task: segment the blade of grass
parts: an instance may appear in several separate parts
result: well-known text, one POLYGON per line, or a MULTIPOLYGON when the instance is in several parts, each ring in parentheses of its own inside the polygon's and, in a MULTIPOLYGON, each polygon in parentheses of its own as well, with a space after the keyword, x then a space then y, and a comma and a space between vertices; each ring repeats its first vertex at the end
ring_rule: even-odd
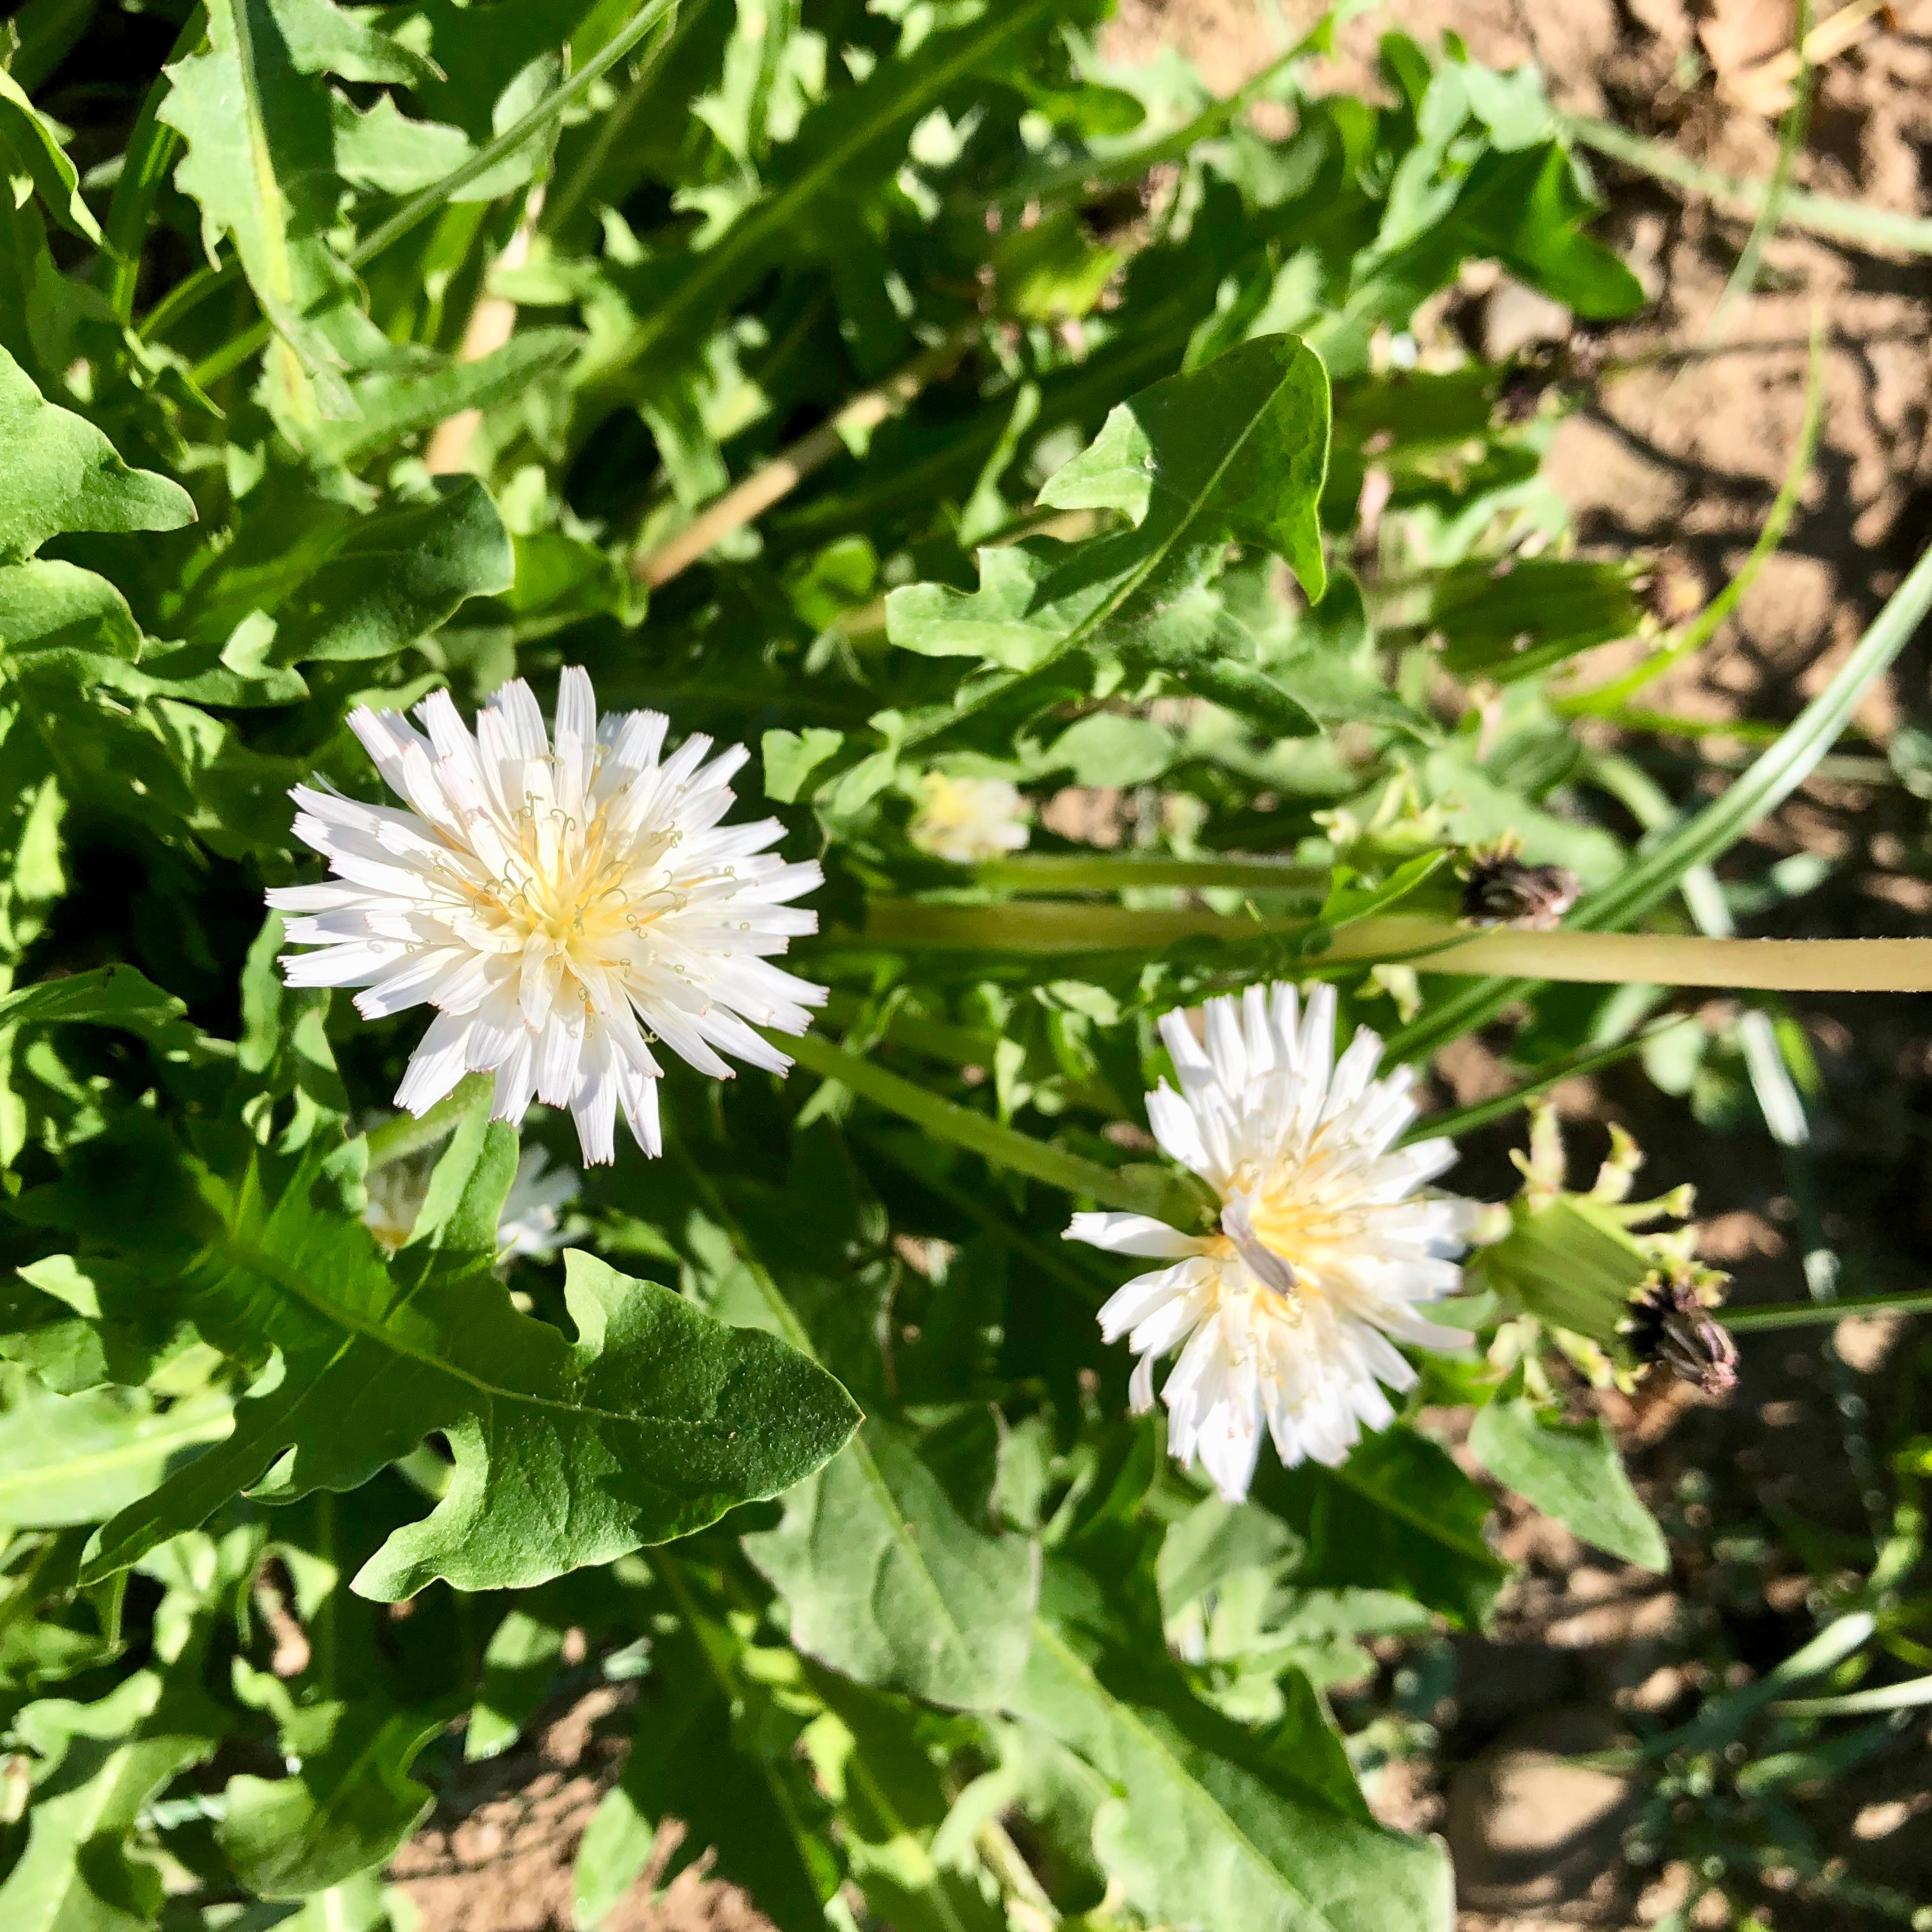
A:
POLYGON ((1700 340, 1710 338, 1738 298, 1755 287, 1765 247, 1779 224, 1796 158, 1808 131, 1813 72, 1808 46, 1812 22, 1812 0, 1797 0, 1793 29, 1796 67, 1792 101, 1780 119, 1777 156, 1762 206, 1754 217, 1744 246, 1700 335, 1700 340))
POLYGON ((1702 648, 1726 620, 1782 542, 1814 461, 1822 416, 1824 338, 1822 310, 1814 313, 1804 409, 1799 434, 1783 481, 1754 545, 1742 566, 1715 598, 1682 627, 1674 640, 1609 684, 1554 700, 1553 708, 1564 715, 1618 716, 1634 693, 1702 648))
POLYGON ((1537 1096, 1570 1079, 1586 1078, 1637 1053, 1653 1042, 1681 1029, 1700 1024, 1692 1015, 1677 1015, 1622 1040, 1572 1055, 1539 1069, 1528 1078, 1488 1100, 1425 1117, 1398 1139, 1397 1146, 1441 1137, 1456 1138, 1519 1112, 1537 1096))
POLYGON ((1784 1701, 1772 1706, 1773 1715, 1786 1718, 1810 1718, 1914 1708, 1932 1703, 1932 1675, 1899 1683, 1833 1696, 1784 1701))
POLYGON ((1805 1302, 1737 1308, 1721 1308, 1712 1311, 1716 1318, 1735 1333, 1748 1334, 1837 1322, 1844 1318, 1872 1315, 1906 1315, 1932 1312, 1932 1292, 1915 1294, 1848 1298, 1831 1303, 1805 1302))
POLYGON ((181 29, 158 76, 145 98, 130 137, 104 227, 101 261, 102 292, 117 321, 125 324, 131 317, 148 222, 161 182, 171 170, 183 145, 178 132, 158 122, 159 110, 173 86, 166 68, 194 52, 206 34, 206 5, 197 0, 181 29))

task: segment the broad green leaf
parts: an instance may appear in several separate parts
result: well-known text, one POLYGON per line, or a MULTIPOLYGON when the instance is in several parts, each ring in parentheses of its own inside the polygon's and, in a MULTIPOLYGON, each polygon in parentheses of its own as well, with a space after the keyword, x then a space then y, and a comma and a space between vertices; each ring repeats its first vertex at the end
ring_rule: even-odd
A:
POLYGON ((116 1028, 138 1035, 167 1052, 194 1056, 206 1049, 204 1038, 186 1018, 184 1004, 128 965, 109 965, 21 987, 0 995, 0 1030, 27 1025, 80 1023, 116 1028))
POLYGON ((140 655, 142 632, 120 593, 104 578, 66 562, 38 559, 0 568, 0 644, 12 658, 50 649, 86 650, 130 661, 140 655))
POLYGON ((1099 1814, 1095 1844, 1102 1865, 1135 1907, 1152 1920, 1226 1932, 1447 1932, 1454 1914, 1450 1873, 1441 1849, 1377 1826, 1360 1797, 1341 1742, 1299 1672, 1287 1676, 1288 1714, 1259 1737, 1198 1702, 1165 1660, 1112 1652, 1076 1626, 1041 1619, 1017 1711, 1089 1762, 1121 1796, 1118 1810, 1099 1814))
POLYGON ((1096 712, 1078 721, 1059 735, 1042 756, 1048 769, 1066 766, 1076 784, 1127 786, 1152 782, 1163 774, 1176 757, 1176 743, 1167 730, 1148 720, 1106 712, 1096 712))
POLYGON ((296 420, 352 415, 355 405, 340 372, 349 364, 357 296, 352 278, 326 240, 347 188, 337 154, 338 130, 332 94, 318 76, 330 72, 359 82, 409 82, 430 76, 427 62, 328 0, 208 0, 208 46, 169 69, 172 86, 160 117, 188 143, 176 184, 200 206, 203 244, 212 260, 224 236, 230 238, 262 310, 296 361, 280 370, 278 387, 296 420), (302 372, 315 385, 312 401, 302 372))
POLYGON ((1494 1476, 1589 1544, 1643 1568, 1661 1574, 1670 1568, 1669 1550, 1657 1522, 1633 1490, 1615 1441, 1600 1418, 1576 1426, 1545 1417, 1533 1403, 1519 1397, 1493 1400, 1478 1411, 1469 1438, 1471 1449, 1494 1476))
MULTIPOLYGON (((1063 510, 1110 509, 1121 512, 1139 534, 1142 548, 1159 551, 1185 544, 1229 541, 1257 545, 1287 560, 1312 601, 1320 597, 1326 579, 1316 512, 1328 454, 1328 385, 1318 359, 1293 337, 1282 336, 1246 343, 1197 370, 1157 384, 1112 411, 1095 441, 1052 476, 1040 494, 1041 504, 1063 510)), ((1159 570, 1157 556, 1140 566, 1136 588, 1159 570)))
POLYGON ((377 374, 361 379, 352 386, 358 412, 355 422, 330 427, 322 434, 320 446, 338 460, 353 467, 468 409, 484 410, 518 394, 530 384, 563 364, 583 339, 574 330, 552 328, 520 332, 502 347, 476 359, 457 362, 436 370, 401 374, 377 374))
POLYGON ((787 1496, 783 1524, 743 1540, 749 1558, 788 1602, 793 1642, 808 1655, 860 1682, 961 1709, 998 1708, 1010 1697, 1024 1667, 1040 1570, 1038 1546, 1016 1535, 988 1534, 966 1521, 904 1434, 874 1418, 842 1454, 787 1496))
POLYGON ((776 802, 790 803, 798 800, 815 770, 838 752, 845 740, 844 733, 809 726, 801 731, 772 729, 764 733, 761 742, 766 795, 776 802))
MULTIPOLYGON (((438 71, 416 82, 412 91, 424 112, 461 130, 477 148, 502 134, 560 86, 565 70, 556 50, 568 40, 576 43, 574 66, 581 72, 588 49, 578 38, 586 20, 596 18, 597 9, 582 0, 562 8, 514 8, 494 14, 483 32, 469 9, 451 0, 431 0, 410 9, 412 21, 428 28, 425 55, 438 71)), ((455 191, 452 199, 461 201, 494 200, 524 184, 543 169, 557 136, 554 124, 538 130, 455 191)))
POLYGON ((137 1388, 197 1340, 191 1324, 172 1322, 152 1305, 148 1272, 138 1265, 100 1256, 54 1254, 23 1266, 16 1271, 24 1287, 5 1290, 0 1301, 0 1350, 58 1394, 72 1396, 110 1384, 137 1388))
POLYGON ((215 1737, 170 1728, 176 1712, 159 1674, 142 1670, 91 1705, 50 1699, 29 1705, 15 1720, 15 1729, 36 1759, 26 1847, 0 1888, 0 1922, 10 1932, 142 1932, 154 1923, 164 1898, 160 1875, 150 1864, 129 1858, 124 1844, 142 1809, 178 1772, 212 1755, 215 1737))
POLYGON ((1264 1468, 1256 1486, 1257 1496, 1306 1537, 1309 1552, 1296 1580, 1306 1586, 1388 1589, 1411 1596, 1461 1628, 1480 1628, 1510 1569, 1488 1546, 1483 1533, 1491 1508, 1489 1496, 1434 1442, 1400 1425, 1364 1437, 1345 1462, 1332 1470, 1306 1463, 1294 1471, 1264 1468))
POLYGON ((524 1722, 536 1712, 554 1677, 564 1648, 565 1632, 554 1621, 513 1607, 493 1632, 484 1655, 482 1676, 464 1736, 464 1758, 472 1762, 496 1756, 517 1739, 524 1722))
POLYGON ((105 436, 86 419, 46 402, 6 349, 0 346, 0 445, 7 452, 6 468, 0 479, 0 562, 23 560, 56 534, 79 531, 112 532, 172 530, 195 520, 195 508, 186 491, 166 478, 124 464, 105 436))
POLYGON ((237 1664, 244 1698, 278 1711, 284 1753, 300 1768, 290 1777, 273 1780, 244 1774, 230 1778, 217 1838, 237 1876, 249 1892, 265 1900, 298 1899, 327 1890, 363 1870, 386 1864, 434 1802, 430 1792, 407 1774, 422 1746, 443 1728, 443 1720, 370 1699, 296 1706, 276 1680, 237 1664))
POLYGON ((709 332, 713 316, 734 305, 777 260, 796 260, 802 246, 836 256, 853 244, 852 201, 900 162, 912 129, 954 89, 1009 68, 1028 41, 1099 13, 1088 0, 1013 0, 982 7, 976 17, 914 37, 905 54, 874 64, 861 84, 838 90, 804 117, 794 139, 770 156, 755 196, 741 202, 735 218, 690 254, 644 264, 626 286, 635 324, 620 338, 586 358, 586 389, 605 410, 626 392, 656 398, 709 332))
MULTIPOLYGON (((566 1298, 577 1339, 517 1312, 492 1274, 495 1216, 484 1247, 406 1249, 392 1272, 362 1221, 339 1204, 364 1144, 356 1141, 326 1160, 313 1151, 266 1216, 242 1199, 212 1228, 172 1293, 176 1306, 214 1344, 247 1360, 276 1348, 276 1364, 237 1408, 236 1432, 100 1532, 87 1566, 90 1577, 111 1575, 274 1472, 263 1492, 273 1502, 356 1486, 440 1431, 454 1461, 446 1487, 430 1516, 396 1529, 354 1580, 360 1592, 387 1601, 408 1597, 438 1576, 468 1590, 524 1586, 699 1528, 740 1502, 776 1495, 820 1466, 849 1436, 856 1412, 831 1377, 771 1336, 717 1324, 669 1289, 628 1279, 585 1252, 568 1256, 566 1298)), ((472 1115, 445 1158, 500 1204, 515 1167, 515 1135, 472 1115)))
POLYGON ((51 1528, 100 1522, 154 1489, 172 1468, 226 1434, 231 1425, 232 1401, 220 1390, 206 1390, 163 1406, 143 1391, 104 1387, 71 1396, 57 1394, 15 1370, 5 1378, 4 1408, 0 1408, 0 1522, 21 1528, 51 1528))
POLYGON ((1046 537, 980 552, 980 588, 970 594, 932 583, 897 589, 886 599, 887 634, 896 646, 929 656, 977 656, 1012 674, 1034 674, 1075 652, 1172 677, 1184 691, 1220 702, 1277 734, 1300 734, 1316 728, 1306 708, 1261 664, 1261 645, 1213 586, 1233 542, 1285 556, 1312 597, 1320 597, 1325 578, 1317 514, 1329 445, 1328 378, 1314 353, 1292 336, 1244 343, 1201 369, 1156 384, 1112 412, 1098 438, 1049 479, 1040 501, 1058 509, 1118 512, 1130 526, 1070 544, 1046 537))
POLYGON ((266 662, 284 666, 315 660, 359 660, 386 658, 437 628, 467 598, 505 591, 514 580, 514 562, 511 542, 487 490, 474 478, 464 478, 429 503, 393 506, 356 521, 325 561, 272 609, 276 628, 266 662))
POLYGON ((976 1856, 963 1846, 950 1851, 941 1864, 940 1836, 952 1809, 940 1765, 934 1760, 932 1714, 826 1672, 815 1672, 810 1680, 839 1727, 814 1754, 814 1768, 838 1805, 843 1844, 853 1878, 863 1892, 869 1915, 901 1932, 1004 1932, 1010 1922, 976 1856))

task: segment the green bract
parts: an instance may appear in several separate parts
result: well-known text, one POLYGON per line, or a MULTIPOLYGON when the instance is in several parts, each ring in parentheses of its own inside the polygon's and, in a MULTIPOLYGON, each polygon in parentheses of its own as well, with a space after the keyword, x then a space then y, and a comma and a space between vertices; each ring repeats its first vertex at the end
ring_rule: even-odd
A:
POLYGON ((1225 101, 1175 56, 1143 71, 1110 60, 1104 0, 209 0, 192 8, 34 0, 0 75, 0 1724, 9 1759, 0 1876, 4 1932, 292 1925, 404 1928, 381 1873, 452 1778, 602 1684, 633 1739, 578 1854, 575 1922, 589 1932, 640 1882, 667 1820, 686 1828, 671 1873, 706 1852, 784 1928, 1201 1926, 1208 1932, 1448 1932, 1454 1880, 1440 1845, 1376 1822, 1358 1769, 1425 1743, 1434 1702, 1376 1660, 1484 1627, 1510 1572, 1490 1538, 1499 1487, 1628 1563, 1664 1569, 1670 1552, 1586 1390, 1635 1373, 1622 1307, 1678 1250, 1540 1161, 1448 1315, 1475 1340, 1430 1355, 1395 1418, 1334 1467, 1263 1460, 1244 1501, 1175 1465, 1094 1316, 1139 1264, 1060 1240, 1074 1209, 1155 1215, 1186 1240, 1214 1235, 1228 1203, 1151 1148, 1144 1096, 1172 1067, 1154 1022, 1204 994, 1316 977, 1411 1058, 1486 1024, 1508 1087, 1448 1126, 1486 1129, 1563 1077, 1630 1055, 1664 990, 1544 985, 1588 935, 1648 919, 1805 778, 1932 601, 1923 566, 1795 728, 1719 798, 1634 856, 1622 784, 1576 732, 1579 709, 1627 723, 1624 683, 1588 704, 1593 648, 1652 634, 1632 560, 1582 560, 1540 465, 1582 380, 1580 338, 1492 365, 1441 320, 1491 268, 1594 322, 1641 304, 1539 80, 1389 35, 1376 103, 1315 89, 1333 18, 1225 101), (418 1121, 391 1108, 425 1012, 364 1021, 345 992, 290 988, 263 892, 316 882, 289 788, 400 809, 348 724, 447 689, 464 716, 518 676, 551 709, 564 666, 585 668, 603 704, 750 750, 741 816, 778 815, 784 859, 824 868, 786 962, 830 994, 790 1078, 700 1076, 662 1040, 665 1154, 583 1174, 561 1115, 492 1123, 488 1083, 466 1081, 418 1121), (1475 865, 1536 867, 1579 931, 1472 985, 1431 971, 1475 865), (912 836, 922 800, 1004 817, 982 852, 912 836), (1478 1411, 1460 1461, 1441 1418, 1478 1411))

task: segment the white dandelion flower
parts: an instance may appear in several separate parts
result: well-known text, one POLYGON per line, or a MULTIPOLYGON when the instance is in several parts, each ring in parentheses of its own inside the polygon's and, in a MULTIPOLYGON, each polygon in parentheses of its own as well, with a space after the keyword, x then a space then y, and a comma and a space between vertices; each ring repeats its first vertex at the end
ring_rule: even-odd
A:
POLYGON ((802 1034, 826 992, 770 963, 795 936, 816 931, 816 914, 789 904, 821 883, 816 862, 789 863, 767 850, 782 833, 776 820, 722 826, 735 799, 729 782, 749 754, 696 734, 662 757, 667 718, 649 710, 598 716, 589 675, 574 667, 562 674, 553 744, 534 697, 521 680, 502 686, 478 714, 473 736, 445 692, 417 707, 422 733, 397 714, 358 709, 348 721, 388 784, 410 808, 364 805, 329 789, 296 787, 295 834, 328 859, 334 880, 269 892, 293 944, 319 949, 282 958, 291 986, 362 987, 356 1006, 371 1020, 426 1002, 437 1010, 394 1097, 397 1106, 420 1117, 472 1071, 495 1073, 494 1118, 520 1121, 533 1098, 572 1112, 586 1162, 611 1161, 618 1108, 647 1154, 660 1152, 658 1043, 716 1078, 733 1073, 720 1053, 779 1072, 791 1064, 753 1028, 802 1034))
POLYGON ((934 856, 961 866, 979 863, 1024 848, 1030 837, 1027 801, 1016 786, 1003 779, 953 776, 930 770, 920 778, 920 807, 908 830, 911 842, 934 856))
POLYGON ((1207 1002, 1204 1050, 1178 1011, 1160 1022, 1182 1087, 1178 1094, 1164 1080, 1148 1100, 1150 1127, 1165 1150, 1209 1184, 1223 1203, 1218 1233, 1196 1238, 1142 1214, 1076 1214, 1066 1238, 1170 1264, 1128 1281, 1100 1311, 1106 1339, 1126 1335, 1138 1360, 1130 1388, 1136 1412, 1152 1408, 1156 1358, 1180 1349, 1164 1387, 1172 1454, 1185 1465, 1200 1464, 1229 1501, 1246 1496, 1266 1425, 1284 1465, 1342 1462, 1366 1426, 1384 1427, 1394 1415, 1384 1388, 1402 1392, 1418 1379, 1396 1341, 1442 1350, 1462 1347, 1472 1337, 1425 1320, 1415 1311, 1460 1286, 1460 1254, 1480 1210, 1458 1197, 1418 1192, 1456 1158, 1453 1142, 1438 1138, 1396 1150, 1394 1144, 1418 1112, 1408 1067, 1375 1078, 1382 1042, 1365 1028, 1336 1060, 1334 993, 1327 985, 1313 989, 1300 1015, 1294 989, 1282 985, 1207 1002))

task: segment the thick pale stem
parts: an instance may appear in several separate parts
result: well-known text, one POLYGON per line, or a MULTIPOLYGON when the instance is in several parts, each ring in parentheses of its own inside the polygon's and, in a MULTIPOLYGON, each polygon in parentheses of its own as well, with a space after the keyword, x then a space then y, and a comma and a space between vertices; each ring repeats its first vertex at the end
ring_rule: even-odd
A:
MULTIPOLYGON (((1332 932, 1327 944, 1305 958, 1310 974, 1336 966, 1402 962, 1430 974, 1506 976, 1548 981, 1814 992, 1932 990, 1932 940, 1731 940, 1687 935, 1469 928, 1414 916, 1366 917, 1332 932)), ((1047 954, 1155 950, 1193 938, 1238 941, 1314 934, 1306 919, 1234 917, 1190 908, 1147 909, 1037 901, 979 906, 884 900, 871 903, 862 938, 881 944, 926 949, 1047 954)))
MULTIPOLYGON (((1770 184, 1766 181, 1725 175, 1688 159, 1664 145, 1612 124, 1583 116, 1564 116, 1564 130, 1576 142, 1672 185, 1732 206, 1752 218, 1761 212, 1770 198, 1770 184)), ((1780 212, 1780 224, 1856 244, 1867 244, 1921 254, 1932 254, 1932 220, 1870 208, 1851 202, 1793 190, 1783 196, 1780 212)))
POLYGON ((681 574, 733 531, 758 518, 812 472, 846 448, 848 437, 866 434, 908 406, 928 383, 950 369, 980 331, 977 318, 951 331, 946 338, 883 382, 855 397, 833 416, 807 434, 712 504, 659 548, 633 560, 633 573, 653 587, 681 574))
POLYGON ((1326 895, 1330 877, 1330 870, 1263 857, 1196 860, 1156 856, 1075 854, 1023 854, 986 862, 973 868, 974 883, 988 886, 1030 892, 1116 891, 1130 888, 1171 887, 1197 890, 1220 887, 1326 895))

